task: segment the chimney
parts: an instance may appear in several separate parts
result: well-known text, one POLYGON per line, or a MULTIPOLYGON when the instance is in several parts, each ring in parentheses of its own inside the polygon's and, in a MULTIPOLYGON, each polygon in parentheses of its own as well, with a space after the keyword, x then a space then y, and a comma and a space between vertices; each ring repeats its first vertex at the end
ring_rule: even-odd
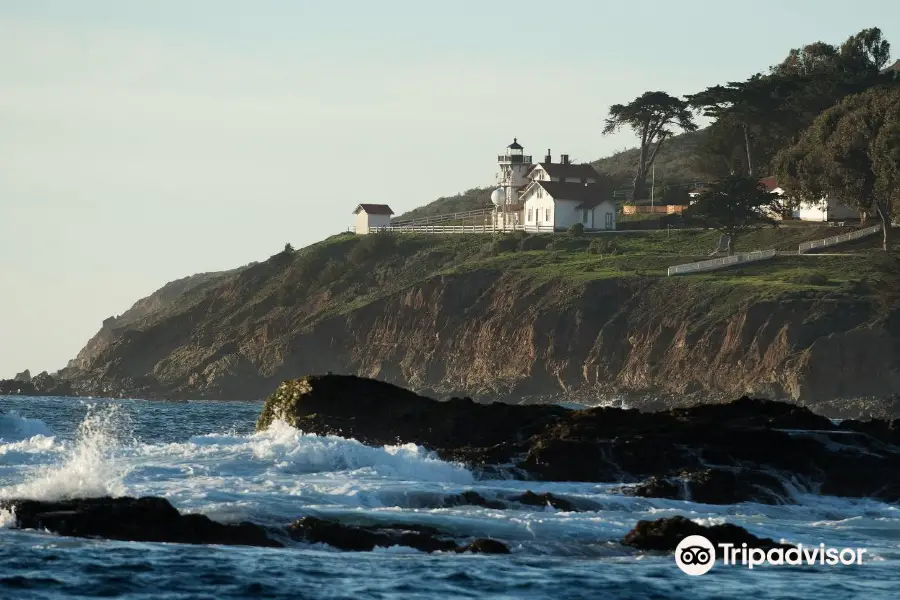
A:
POLYGON ((551 151, 549 148, 544 158, 544 162, 547 163, 552 163, 552 158, 551 151))
POLYGON ((569 155, 567 154, 562 154, 561 157, 561 164, 566 165, 570 164, 569 163, 569 155))

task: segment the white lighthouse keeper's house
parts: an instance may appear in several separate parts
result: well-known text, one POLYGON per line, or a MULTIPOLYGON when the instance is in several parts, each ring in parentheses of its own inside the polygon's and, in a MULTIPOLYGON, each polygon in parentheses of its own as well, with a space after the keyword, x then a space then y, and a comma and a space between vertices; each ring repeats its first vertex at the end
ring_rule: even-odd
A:
POLYGON ((504 154, 498 157, 500 171, 498 175, 499 187, 490 195, 495 208, 493 216, 495 228, 502 230, 521 229, 533 232, 546 232, 563 231, 576 224, 581 224, 586 231, 616 230, 616 211, 612 187, 608 178, 601 176, 590 164, 573 164, 567 154, 562 154, 558 163, 553 162, 550 149, 542 162, 533 165, 531 156, 524 155, 522 146, 515 139, 504 154))

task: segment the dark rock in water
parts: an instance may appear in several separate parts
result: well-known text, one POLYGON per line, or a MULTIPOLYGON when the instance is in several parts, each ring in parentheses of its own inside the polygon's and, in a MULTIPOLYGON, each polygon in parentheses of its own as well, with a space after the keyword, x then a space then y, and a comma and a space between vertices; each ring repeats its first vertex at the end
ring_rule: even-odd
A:
POLYGON ((577 510, 574 504, 568 500, 549 493, 537 494, 531 491, 527 491, 523 494, 510 497, 509 501, 531 506, 545 506, 549 505, 559 510, 566 512, 573 512, 577 510))
POLYGON ((900 501, 900 486, 893 483, 900 466, 899 432, 892 423, 835 423, 798 405, 745 398, 726 404, 711 404, 654 413, 614 408, 599 408, 571 411, 558 406, 536 405, 480 404, 460 398, 439 402, 383 382, 348 376, 326 375, 283 382, 267 402, 256 426, 264 428, 278 417, 307 432, 355 438, 369 444, 417 443, 436 452, 442 459, 461 461, 476 469, 505 467, 518 476, 557 481, 634 482, 656 477, 633 491, 636 495, 682 498, 717 504, 750 501, 774 503, 790 500, 781 480, 790 479, 822 493, 900 501))
POLYGON ((791 549, 793 546, 776 542, 769 538, 759 538, 741 527, 733 524, 723 524, 711 526, 700 525, 682 516, 678 516, 651 521, 641 520, 623 539, 621 544, 643 550, 671 552, 675 550, 679 543, 687 536, 698 535, 705 537, 714 545, 731 543, 738 547, 745 543, 750 548, 756 548, 767 550, 774 548, 791 549))
POLYGON ((475 540, 471 543, 458 549, 457 552, 466 552, 490 554, 510 554, 510 550, 506 545, 499 541, 487 538, 480 538, 475 540))
POLYGON ((165 499, 153 497, 135 498, 126 497, 116 498, 99 498, 53 501, 20 500, 2 501, 0 507, 14 509, 18 528, 27 529, 45 529, 62 536, 93 538, 127 541, 281 547, 281 543, 269 538, 262 527, 248 522, 236 524, 223 524, 198 514, 182 514, 165 499))
POLYGON ((635 486, 626 487, 622 490, 626 495, 685 500, 701 503, 722 505, 749 501, 767 504, 777 504, 787 502, 789 495, 778 478, 770 474, 750 470, 702 469, 702 470, 680 473, 673 477, 653 477, 635 486))
POLYGON ((505 545, 494 540, 479 539, 465 546, 458 546, 456 542, 441 535, 440 531, 434 528, 412 525, 386 525, 370 526, 352 525, 309 516, 299 519, 288 527, 288 533, 293 540, 309 543, 322 543, 345 551, 370 551, 377 547, 405 546, 424 552, 463 552, 510 553, 505 545))
POLYGON ((565 416, 568 411, 562 407, 544 406, 521 406, 499 403, 482 405, 469 398, 455 398, 442 402, 437 402, 396 386, 378 381, 350 376, 326 375, 283 382, 266 403, 257 424, 257 429, 264 429, 277 417, 309 432, 338 435, 376 445, 395 444, 399 441, 426 445, 432 448, 460 448, 468 446, 486 449, 518 439, 525 440, 565 416))
POLYGON ((0 380, 0 395, 47 396, 61 396, 74 395, 70 382, 58 380, 44 371, 33 378, 27 370, 17 375, 15 379, 0 380))
POLYGON ((686 499, 686 494, 684 490, 684 482, 674 478, 658 477, 654 476, 639 484, 622 488, 620 491, 626 495, 638 497, 673 499, 686 499))
POLYGON ((13 379, 4 379, 0 381, 0 395, 19 395, 32 396, 37 395, 37 392, 33 385, 28 381, 27 383, 13 379))
POLYGON ((494 509, 503 509, 508 508, 506 504, 500 501, 494 500, 488 500, 473 490, 469 490, 459 494, 455 494, 447 496, 443 499, 443 506, 462 506, 466 505, 473 506, 477 506, 494 509))
POLYGON ((324 520, 314 517, 303 517, 287 527, 291 539, 309 543, 322 543, 342 550, 353 551, 372 551, 375 547, 406 546, 425 552, 446 551, 454 551, 458 548, 455 542, 437 537, 437 530, 410 526, 369 527, 343 524, 335 521, 324 520))

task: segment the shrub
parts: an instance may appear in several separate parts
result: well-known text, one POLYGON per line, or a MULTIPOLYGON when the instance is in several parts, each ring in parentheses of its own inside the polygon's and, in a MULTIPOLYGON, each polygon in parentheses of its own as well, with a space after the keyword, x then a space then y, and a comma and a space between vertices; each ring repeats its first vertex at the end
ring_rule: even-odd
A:
POLYGON ((614 241, 608 240, 595 239, 591 241, 587 251, 591 254, 617 254, 617 247, 614 241))
POLYGON ((323 267, 319 275, 319 282, 324 285, 332 283, 340 279, 346 271, 346 265, 339 261, 331 258, 323 267))
POLYGON ((517 236, 505 234, 497 234, 492 241, 493 253, 497 254, 505 252, 513 252, 517 250, 520 242, 520 236, 517 236))
POLYGON ((294 252, 294 248, 293 247, 290 243, 286 243, 283 252, 286 253, 290 253, 294 252))
POLYGON ((579 236, 584 234, 584 227, 582 223, 576 223, 568 228, 568 234, 575 235, 579 236))
POLYGON ((348 254, 348 259, 355 264, 361 264, 371 259, 375 259, 384 257, 394 252, 397 246, 396 237, 392 234, 388 232, 380 232, 359 237, 361 238, 348 254))
POLYGON ((525 251, 532 250, 538 250, 543 249, 546 245, 546 241, 537 234, 533 234, 521 239, 518 246, 519 250, 525 251))

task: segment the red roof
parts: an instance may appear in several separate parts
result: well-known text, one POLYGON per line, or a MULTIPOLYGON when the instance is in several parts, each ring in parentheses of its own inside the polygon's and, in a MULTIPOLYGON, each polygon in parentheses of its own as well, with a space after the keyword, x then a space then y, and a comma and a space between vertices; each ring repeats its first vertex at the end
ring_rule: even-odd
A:
POLYGON ((353 214, 357 214, 362 211, 366 212, 368 214, 393 215, 394 213, 388 205, 382 204, 360 204, 353 212, 353 214))
POLYGON ((765 187, 768 192, 771 192, 780 187, 775 176, 771 176, 763 178, 758 181, 765 187))

